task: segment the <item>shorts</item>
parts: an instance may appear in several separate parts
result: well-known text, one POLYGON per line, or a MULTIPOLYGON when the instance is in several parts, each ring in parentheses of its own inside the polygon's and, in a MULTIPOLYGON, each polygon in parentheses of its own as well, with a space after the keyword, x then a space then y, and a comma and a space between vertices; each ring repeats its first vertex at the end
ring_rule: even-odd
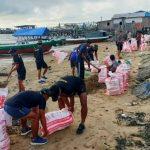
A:
POLYGON ((117 44, 117 49, 120 53, 121 52, 123 48, 123 44, 122 43, 117 43, 116 46, 117 44))
POLYGON ((48 67, 45 61, 41 62, 36 62, 37 69, 39 70, 43 68, 48 68, 48 67))
POLYGON ((81 94, 86 92, 86 86, 84 80, 81 79, 80 83, 78 83, 79 86, 77 90, 77 94, 80 95, 81 95, 81 94))
POLYGON ((70 60, 70 64, 71 68, 77 67, 76 66, 76 61, 74 61, 70 60))
POLYGON ((31 111, 31 109, 24 107, 20 108, 16 108, 11 106, 5 105, 4 108, 5 111, 11 116, 16 119, 19 119, 24 117, 28 115, 31 111))
POLYGON ((84 79, 85 70, 84 66, 84 62, 79 62, 77 63, 77 67, 78 77, 81 77, 79 78, 84 79))
POLYGON ((26 79, 26 73, 18 73, 18 80, 22 80, 22 81, 26 79))

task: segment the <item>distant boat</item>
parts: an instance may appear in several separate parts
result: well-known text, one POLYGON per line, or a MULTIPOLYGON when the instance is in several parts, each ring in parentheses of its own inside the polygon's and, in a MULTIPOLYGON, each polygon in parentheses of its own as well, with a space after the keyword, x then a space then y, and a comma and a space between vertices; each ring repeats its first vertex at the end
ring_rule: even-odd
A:
POLYGON ((85 43, 88 39, 91 43, 95 43, 107 41, 110 37, 107 33, 106 31, 100 30, 101 31, 96 31, 85 34, 85 37, 81 38, 72 38, 66 39, 66 44, 74 44, 85 43))
MULTIPOLYGON (((42 36, 46 36, 48 33, 48 32, 47 28, 37 28, 33 29, 20 29, 15 32, 14 35, 16 37, 19 39, 20 38, 23 40, 18 42, 20 43, 10 44, 1 44, 0 47, 0 54, 8 54, 9 50, 13 48, 17 50, 19 54, 20 53, 33 53, 34 51, 37 47, 37 41, 39 38, 40 40, 42 36)), ((53 45, 54 46, 60 45, 64 42, 61 40, 42 40, 42 45, 44 52, 47 51, 49 51, 53 45)))

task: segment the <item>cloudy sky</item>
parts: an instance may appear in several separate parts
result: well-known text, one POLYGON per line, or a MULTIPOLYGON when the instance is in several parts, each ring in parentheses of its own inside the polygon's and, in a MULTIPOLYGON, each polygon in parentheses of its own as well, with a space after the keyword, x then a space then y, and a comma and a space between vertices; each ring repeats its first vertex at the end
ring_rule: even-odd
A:
POLYGON ((113 15, 113 14, 130 12, 134 12, 140 10, 150 11, 150 0, 0 0, 0 27, 13 27, 17 25, 30 24, 35 24, 38 26, 52 26, 56 25, 60 22, 61 23, 73 23, 82 22, 93 21, 97 21, 101 20, 101 16, 103 20, 108 19, 110 19, 113 15))

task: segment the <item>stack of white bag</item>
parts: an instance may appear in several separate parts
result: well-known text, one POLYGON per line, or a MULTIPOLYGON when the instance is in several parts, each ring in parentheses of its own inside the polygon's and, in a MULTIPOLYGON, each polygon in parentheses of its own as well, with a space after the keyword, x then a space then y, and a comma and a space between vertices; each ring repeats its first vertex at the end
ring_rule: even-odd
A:
POLYGON ((8 89, 6 88, 4 89, 0 89, 0 99, 2 106, 1 104, 0 114, 1 118, 0 116, 0 150, 9 150, 10 148, 10 141, 9 137, 7 133, 6 126, 11 126, 12 124, 12 120, 11 116, 10 116, 4 111, 3 106, 4 103, 6 99, 6 97, 8 93, 8 89))
MULTIPOLYGON (((46 113, 46 117, 47 127, 49 135, 57 131, 64 129, 72 124, 74 119, 73 120, 73 116, 71 112, 66 109, 62 109, 62 110, 52 112, 46 113)), ((41 129, 42 134, 44 133, 43 131, 45 130, 41 129)))
POLYGON ((126 91, 128 87, 128 81, 130 73, 130 66, 123 61, 122 60, 122 64, 120 64, 117 68, 116 72, 115 73, 111 73, 110 71, 109 76, 111 77, 109 77, 105 80, 106 88, 107 88, 106 93, 108 95, 118 95, 124 93, 124 91, 126 91))
POLYGON ((131 40, 131 44, 129 41, 125 41, 123 44, 123 51, 126 52, 132 52, 137 50, 137 42, 135 38, 132 38, 131 40))

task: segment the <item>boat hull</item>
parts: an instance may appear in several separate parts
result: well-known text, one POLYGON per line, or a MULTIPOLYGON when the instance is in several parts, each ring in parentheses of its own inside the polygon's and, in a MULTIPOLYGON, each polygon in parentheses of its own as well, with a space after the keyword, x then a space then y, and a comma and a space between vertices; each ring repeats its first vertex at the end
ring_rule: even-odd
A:
POLYGON ((85 43, 87 40, 91 42, 91 43, 95 43, 104 42, 108 40, 109 39, 109 35, 108 37, 94 38, 86 38, 72 39, 66 39, 66 44, 76 44, 85 43))
MULTIPOLYGON (((0 45, 0 52, 1 56, 3 54, 8 54, 9 52, 12 48, 16 49, 19 54, 26 53, 33 53, 35 50, 36 48, 37 50, 38 46, 37 44, 25 44, 17 45, 13 44, 15 45, 0 45)), ((43 42, 43 46, 42 44, 43 50, 44 52, 49 51, 53 45, 56 45, 57 43, 53 41, 49 41, 47 42, 43 42)))

